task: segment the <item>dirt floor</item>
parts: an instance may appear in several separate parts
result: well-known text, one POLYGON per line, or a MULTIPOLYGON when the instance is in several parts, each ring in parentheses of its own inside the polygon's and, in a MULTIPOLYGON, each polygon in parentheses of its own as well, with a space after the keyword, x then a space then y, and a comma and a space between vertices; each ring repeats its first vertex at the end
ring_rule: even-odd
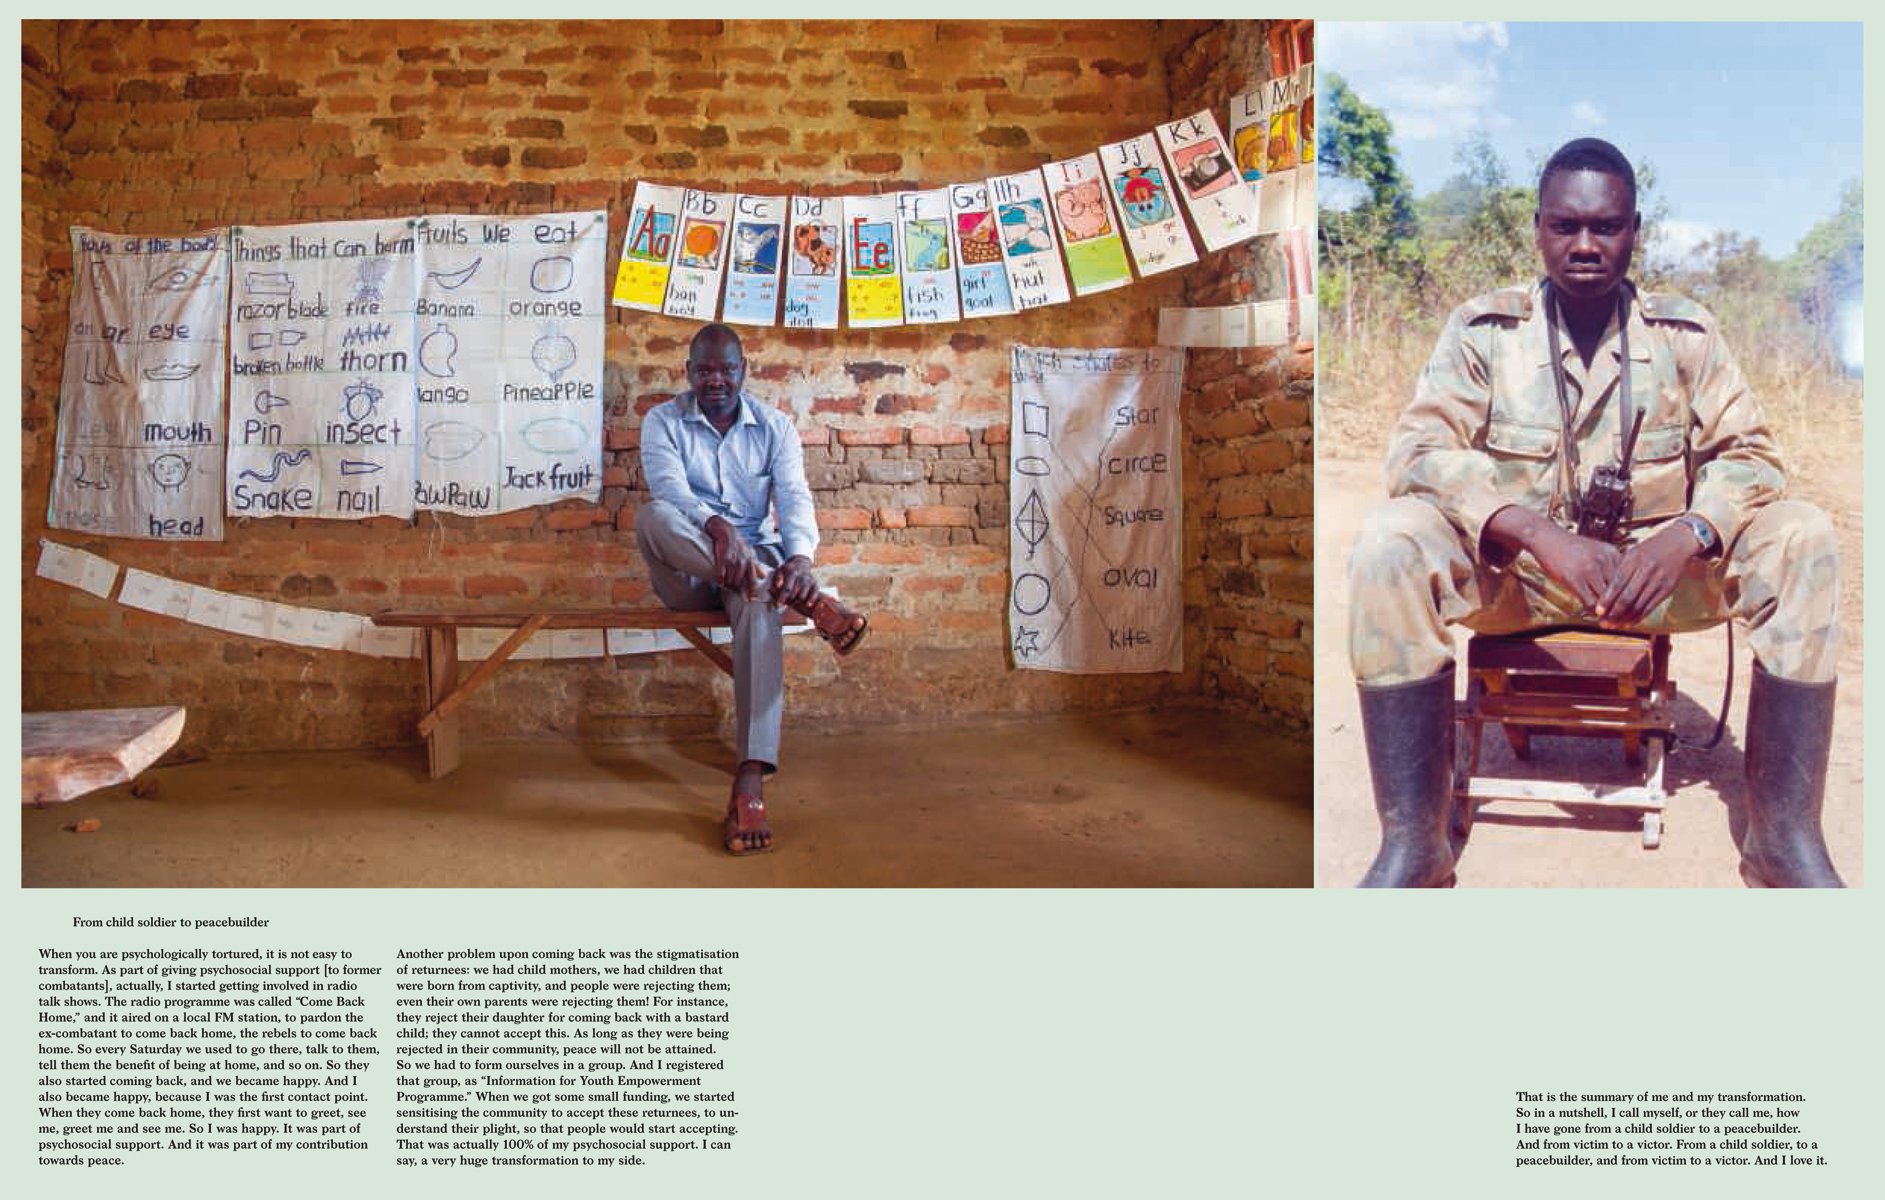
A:
MULTIPOLYGON (((1671 789, 1660 849, 1644 849, 1639 820, 1626 811, 1498 802, 1482 808, 1458 869, 1461 887, 1740 887, 1736 842, 1745 820, 1742 750, 1750 656, 1737 637, 1733 708, 1728 731, 1713 750, 1681 749, 1668 761, 1665 784, 1671 789)), ((1316 707, 1315 742, 1317 877, 1319 886, 1350 886, 1364 874, 1379 841, 1355 691, 1347 660, 1344 566, 1364 513, 1385 497, 1379 463, 1320 458, 1317 463, 1316 707)), ((1833 513, 1842 539, 1846 625, 1824 823, 1832 857, 1849 887, 1863 884, 1862 706, 1860 578, 1863 531, 1856 505, 1861 492, 1856 462, 1851 478, 1816 477, 1798 490, 1833 513)), ((1724 635, 1713 631, 1675 638, 1670 675, 1678 687, 1676 718, 1679 736, 1700 742, 1712 733, 1722 694, 1727 659, 1724 635)), ((1629 782, 1616 742, 1538 738, 1530 766, 1518 763, 1497 731, 1487 736, 1482 771, 1502 776, 1533 774, 1596 781, 1629 782)), ((1465 632, 1456 639, 1463 660, 1465 632)))
POLYGON ((719 847, 731 752, 718 742, 581 745, 564 741, 466 745, 462 768, 440 782, 425 779, 423 750, 246 755, 152 769, 139 782, 157 785, 149 799, 117 786, 64 805, 22 812, 22 881, 25 886, 206 887, 1170 886, 1309 886, 1311 879, 1310 749, 1219 711, 1161 710, 835 737, 787 732, 783 770, 767 787, 776 844, 771 852, 733 861, 719 847), (96 833, 72 830, 85 817, 101 821, 96 833))

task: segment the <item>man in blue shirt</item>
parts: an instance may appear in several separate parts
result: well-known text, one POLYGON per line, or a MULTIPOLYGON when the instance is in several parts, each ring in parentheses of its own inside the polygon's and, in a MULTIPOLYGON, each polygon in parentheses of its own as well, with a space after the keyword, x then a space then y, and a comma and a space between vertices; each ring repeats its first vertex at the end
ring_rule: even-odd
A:
POLYGON ((687 370, 690 390, 647 413, 641 435, 642 470, 652 498, 637 513, 637 540, 657 596, 670 608, 689 612, 724 607, 731 621, 739 763, 723 829, 727 852, 737 855, 766 850, 772 841, 763 798, 763 777, 776 770, 783 705, 782 604, 804 614, 841 655, 852 651, 865 634, 867 620, 820 591, 811 567, 819 536, 798 433, 790 416, 743 393, 746 367, 738 335, 724 324, 708 324, 692 339, 687 370))

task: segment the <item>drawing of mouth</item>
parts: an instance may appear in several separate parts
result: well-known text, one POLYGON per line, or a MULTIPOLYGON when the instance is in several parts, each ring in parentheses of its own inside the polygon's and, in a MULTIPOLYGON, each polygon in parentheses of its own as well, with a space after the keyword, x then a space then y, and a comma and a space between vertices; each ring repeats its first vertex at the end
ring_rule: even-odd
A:
POLYGON ((159 382, 179 381, 190 378, 201 368, 198 363, 167 362, 159 366, 147 369, 142 372, 146 379, 159 382))

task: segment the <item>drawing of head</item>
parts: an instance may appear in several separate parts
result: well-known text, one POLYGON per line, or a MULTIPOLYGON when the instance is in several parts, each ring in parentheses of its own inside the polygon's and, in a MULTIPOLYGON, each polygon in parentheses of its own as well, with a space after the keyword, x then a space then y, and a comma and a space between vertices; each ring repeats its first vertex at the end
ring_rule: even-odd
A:
POLYGON ((1128 169, 1123 175, 1114 177, 1114 185, 1128 224, 1135 227, 1146 227, 1171 219, 1174 215, 1168 200, 1168 192, 1161 170, 1153 167, 1128 169))
POLYGON ((1054 198, 1068 241, 1084 241, 1109 234, 1113 231, 1100 179, 1094 178, 1059 192, 1054 198))
POLYGON ((166 492, 176 491, 181 487, 189 475, 190 464, 183 456, 173 453, 166 453, 155 458, 149 465, 149 472, 153 480, 166 492))
POLYGON ((1047 221, 1041 200, 1028 199, 1014 204, 1004 204, 999 207, 999 216, 1002 239, 1010 256, 1041 252, 1051 249, 1052 244, 1047 232, 1047 221))
POLYGON ((996 235, 995 223, 991 211, 957 213, 957 225, 961 257, 964 265, 977 265, 1000 262, 1002 257, 996 235))
POLYGON ((907 268, 916 271, 935 271, 948 269, 950 262, 949 247, 945 223, 941 220, 913 220, 904 227, 907 268))
POLYGON ((1190 193, 1197 196, 1209 194, 1229 185, 1233 178, 1232 168, 1220 145, 1214 142, 1196 148, 1188 153, 1181 151, 1175 157, 1178 174, 1190 193))
POLYGON ((677 265, 712 270, 718 266, 722 239, 723 223, 689 219, 683 231, 681 248, 677 265))
POLYGON ((768 224, 738 222, 735 227, 733 266, 736 271, 753 274, 776 274, 778 262, 776 245, 778 236, 777 228, 768 224))
POLYGON ((795 258, 794 269, 797 274, 833 275, 836 268, 836 226, 825 224, 801 224, 794 228, 793 242, 795 258))

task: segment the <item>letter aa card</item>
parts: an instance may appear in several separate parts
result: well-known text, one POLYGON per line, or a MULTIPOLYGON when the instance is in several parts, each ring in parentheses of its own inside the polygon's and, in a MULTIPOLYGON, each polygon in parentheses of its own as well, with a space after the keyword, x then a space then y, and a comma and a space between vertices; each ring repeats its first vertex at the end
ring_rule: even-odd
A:
POLYGON ((683 200, 683 188, 642 182, 636 184, 612 296, 613 305, 651 312, 660 312, 666 295, 683 200))
POLYGON ((1178 185, 1178 190, 1208 250, 1219 250, 1257 235, 1256 204, 1232 163, 1228 148, 1208 108, 1192 116, 1157 126, 1157 135, 1178 185))
POLYGON ((898 195, 894 194, 875 196, 846 196, 842 201, 848 323, 853 329, 900 325, 903 321, 902 281, 897 248, 898 195))
POLYGON ((946 187, 898 194, 899 235, 902 243, 904 318, 910 324, 951 323, 960 319, 956 273, 949 230, 950 200, 946 187))
POLYGON ((776 323, 779 303, 784 239, 788 200, 783 197, 739 195, 734 202, 732 236, 723 313, 726 322, 769 327, 776 323))
POLYGON ((990 179, 987 185, 994 208, 1011 290, 1019 311, 1069 301, 1068 280, 1058 252, 1057 241, 1048 211, 1049 201, 1040 171, 1030 171, 990 179))
POLYGON ((1007 315, 1015 311, 994 214, 988 199, 987 184, 980 182, 953 185, 948 189, 950 201, 950 231, 955 251, 963 314, 968 317, 987 317, 1007 315))
POLYGON ((1142 277, 1196 262, 1197 252, 1172 195, 1170 176, 1160 156, 1153 135, 1149 134, 1100 147, 1099 156, 1108 186, 1117 205, 1126 240, 1139 273, 1142 277))
POLYGON ((1097 154, 1090 153, 1078 158, 1046 164, 1042 169, 1075 292, 1082 296, 1123 286, 1133 278, 1097 154))
POLYGON ((732 224, 733 194, 711 193, 687 189, 683 199, 680 230, 675 248, 675 258, 662 311, 665 315, 712 322, 716 317, 732 224))
POLYGON ((841 208, 839 199, 800 196, 790 198, 789 243, 786 260, 785 326, 789 328, 834 329, 838 327, 841 295, 841 273, 839 227, 841 208))

